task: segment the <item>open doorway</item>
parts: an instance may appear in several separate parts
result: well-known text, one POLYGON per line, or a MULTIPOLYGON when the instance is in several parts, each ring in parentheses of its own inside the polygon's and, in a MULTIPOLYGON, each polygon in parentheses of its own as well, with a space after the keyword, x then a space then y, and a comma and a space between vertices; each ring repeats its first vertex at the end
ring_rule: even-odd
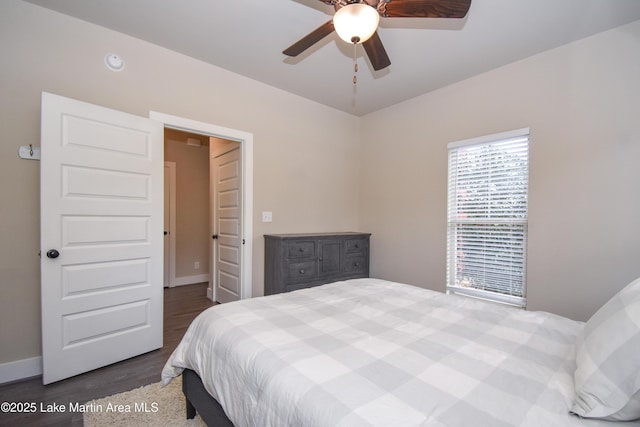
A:
POLYGON ((242 227, 242 187, 240 142, 173 129, 164 128, 165 153, 164 268, 165 288, 207 282, 218 302, 224 303, 240 299, 242 227))
POLYGON ((165 288, 207 282, 209 277, 209 137, 173 129, 165 128, 164 134, 165 184, 165 200, 164 233, 165 244, 164 271, 169 283, 165 282, 165 288))
MULTIPOLYGON (((222 295, 215 295, 225 288, 230 288, 230 282, 224 282, 222 287, 216 286, 222 276, 217 273, 221 257, 216 260, 216 255, 223 255, 224 260, 228 259, 229 252, 216 251, 215 246, 211 244, 212 237, 222 233, 231 234, 226 230, 215 230, 216 201, 214 199, 213 179, 214 157, 229 150, 221 147, 234 146, 238 156, 237 175, 239 187, 237 237, 237 279, 234 287, 238 299, 250 298, 252 294, 251 280, 252 274, 252 252, 253 146, 253 134, 156 112, 150 112, 150 118, 165 124, 165 147, 173 141, 180 141, 178 149, 188 149, 185 154, 195 157, 201 171, 186 181, 192 184, 181 191, 180 163, 176 161, 176 194, 174 199, 177 205, 181 203, 180 191, 197 192, 197 197, 208 204, 206 208, 192 206, 191 209, 197 209, 199 215, 187 216, 194 223, 188 225, 200 236, 204 235, 207 239, 199 239, 190 249, 185 252, 186 256, 181 255, 180 207, 176 206, 176 230, 170 235, 176 238, 175 252, 176 260, 174 270, 176 274, 173 286, 182 284, 208 282, 207 297, 212 300, 224 302, 230 300, 222 295), (207 261, 199 261, 204 253, 207 253, 207 261), (210 150, 212 144, 222 150, 210 150), (206 241, 207 250, 201 250, 205 245, 202 241, 206 241), (206 189, 207 195, 203 197, 204 191, 202 187, 206 189), (207 219, 205 224, 203 213, 207 219), (182 258, 179 262, 177 256, 182 258)), ((168 155, 165 160, 172 161, 172 156, 168 155)), ((189 163, 185 162, 185 167, 190 168, 189 163)), ((229 244, 224 248, 229 250, 229 244)))

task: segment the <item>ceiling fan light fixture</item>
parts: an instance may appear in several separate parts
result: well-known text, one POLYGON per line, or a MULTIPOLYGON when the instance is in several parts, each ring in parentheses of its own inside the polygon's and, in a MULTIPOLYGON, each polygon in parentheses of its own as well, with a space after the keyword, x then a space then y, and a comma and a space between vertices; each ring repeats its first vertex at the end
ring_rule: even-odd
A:
POLYGON ((379 21, 379 15, 376 9, 366 4, 360 3, 352 3, 338 9, 334 15, 333 22, 335 30, 339 37, 346 42, 355 44, 362 43, 369 39, 376 31, 379 21))

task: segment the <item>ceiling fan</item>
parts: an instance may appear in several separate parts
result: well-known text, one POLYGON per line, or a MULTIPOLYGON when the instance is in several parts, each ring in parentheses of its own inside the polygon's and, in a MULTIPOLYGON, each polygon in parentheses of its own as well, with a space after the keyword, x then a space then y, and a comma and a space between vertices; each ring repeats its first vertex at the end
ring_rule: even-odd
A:
POLYGON ((319 27, 283 51, 284 54, 293 57, 297 56, 330 34, 335 30, 341 38, 350 43, 357 44, 362 44, 375 71, 388 67, 391 63, 380 38, 377 33, 378 18, 407 17, 440 18, 463 18, 470 8, 471 0, 318 0, 334 7, 336 11, 334 18, 319 27))

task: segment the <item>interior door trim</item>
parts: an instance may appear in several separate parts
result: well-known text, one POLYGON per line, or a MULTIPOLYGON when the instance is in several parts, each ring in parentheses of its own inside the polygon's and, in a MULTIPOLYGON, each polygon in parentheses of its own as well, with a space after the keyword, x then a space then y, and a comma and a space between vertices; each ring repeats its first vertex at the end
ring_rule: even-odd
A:
MULTIPOLYGON (((244 242, 241 255, 242 271, 241 299, 251 298, 253 294, 252 285, 252 258, 253 236, 253 133, 227 128, 213 124, 180 117, 150 110, 148 118, 163 123, 165 127, 240 142, 242 161, 242 181, 243 195, 242 208, 243 212, 242 219, 242 238, 244 242)), ((207 296, 213 300, 213 291, 211 282, 207 291, 207 296)))
POLYGON ((164 161, 165 172, 168 168, 170 172, 170 186, 169 190, 170 194, 170 207, 169 236, 168 234, 169 242, 169 280, 168 287, 176 287, 176 276, 175 272, 176 266, 176 240, 177 236, 176 217, 176 162, 170 161, 164 161))

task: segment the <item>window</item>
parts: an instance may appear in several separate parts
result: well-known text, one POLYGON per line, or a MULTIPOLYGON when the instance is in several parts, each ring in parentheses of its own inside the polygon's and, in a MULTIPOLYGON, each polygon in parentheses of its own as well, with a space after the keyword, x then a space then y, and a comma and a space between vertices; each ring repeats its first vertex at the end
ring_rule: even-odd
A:
POLYGON ((522 307, 527 306, 525 297, 528 201, 529 128, 456 142, 449 143, 447 262, 447 292, 472 296, 522 307))

